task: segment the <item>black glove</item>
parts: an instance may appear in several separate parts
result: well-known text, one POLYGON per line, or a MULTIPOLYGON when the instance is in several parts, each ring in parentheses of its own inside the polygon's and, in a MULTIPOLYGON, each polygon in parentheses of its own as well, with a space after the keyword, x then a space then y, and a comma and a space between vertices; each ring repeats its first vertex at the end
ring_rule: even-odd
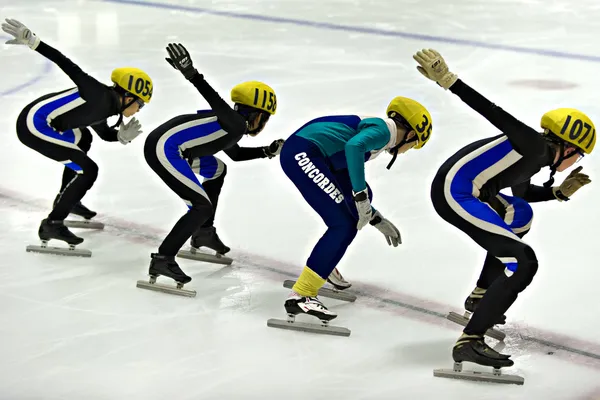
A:
POLYGON ((166 49, 168 53, 170 58, 165 58, 168 63, 174 68, 178 70, 183 74, 186 79, 190 80, 198 71, 193 67, 193 63, 191 58, 188 52, 183 45, 179 44, 170 43, 166 49))
POLYGON ((263 147, 264 152, 267 157, 272 158, 280 154, 282 148, 285 141, 283 139, 279 139, 274 141, 268 146, 263 147))

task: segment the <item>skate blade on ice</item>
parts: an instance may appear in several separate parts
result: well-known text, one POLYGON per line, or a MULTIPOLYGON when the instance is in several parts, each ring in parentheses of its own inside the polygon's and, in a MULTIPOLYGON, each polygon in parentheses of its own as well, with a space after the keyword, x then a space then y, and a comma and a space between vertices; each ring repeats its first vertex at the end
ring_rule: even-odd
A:
POLYGON ((95 221, 85 220, 64 220, 64 225, 70 228, 75 228, 92 229, 103 230, 105 226, 103 223, 95 221))
POLYGON ((435 377, 440 377, 463 380, 498 383, 524 385, 524 378, 518 375, 502 374, 500 368, 493 368, 493 373, 468 370, 462 370, 462 363, 454 362, 454 369, 435 369, 433 373, 435 377))
MULTIPOLYGON (((345 301, 352 302, 356 301, 357 297, 355 295, 334 289, 325 288, 321 288, 318 292, 318 296, 330 298, 345 301)), ((291 289, 297 281, 290 280, 285 280, 283 283, 283 287, 291 289)))
POLYGON ((177 282, 176 287, 163 284, 156 283, 156 277, 150 277, 149 281, 138 280, 135 287, 154 291, 161 292, 165 293, 188 297, 196 297, 196 290, 191 290, 183 289, 183 284, 177 282))
MULTIPOLYGON (((447 319, 464 327, 468 324, 469 318, 466 317, 454 312, 450 312, 447 316, 447 319)), ((485 336, 501 341, 505 339, 506 335, 505 333, 493 328, 491 328, 486 331, 485 336)))
POLYGON ((288 320, 278 319, 269 319, 266 326, 275 328, 313 333, 347 337, 350 336, 351 331, 347 328, 336 326, 332 326, 322 320, 320 324, 301 322, 296 321, 294 316, 288 316, 288 320))
POLYGON ((28 245, 26 248, 26 252, 35 252, 39 253, 61 255, 68 256, 91 257, 92 253, 89 249, 78 249, 73 245, 69 245, 69 248, 48 246, 47 241, 42 241, 40 246, 32 245, 28 245))
POLYGON ((180 250, 177 254, 177 256, 182 258, 213 263, 219 264, 230 265, 234 261, 230 258, 220 254, 213 255, 201 252, 194 248, 191 248, 189 251, 185 250, 180 250))

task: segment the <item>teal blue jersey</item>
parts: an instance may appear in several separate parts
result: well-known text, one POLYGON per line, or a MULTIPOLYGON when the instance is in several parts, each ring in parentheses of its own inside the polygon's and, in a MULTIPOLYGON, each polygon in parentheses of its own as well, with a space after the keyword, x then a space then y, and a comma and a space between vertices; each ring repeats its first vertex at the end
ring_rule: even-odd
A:
POLYGON ((365 173, 364 168, 365 162, 374 159, 382 152, 394 146, 396 139, 396 124, 390 119, 384 119, 373 117, 362 117, 355 115, 342 115, 338 116, 326 116, 312 120, 296 131, 296 135, 311 141, 316 144, 335 170, 348 169, 349 174, 353 189, 356 193, 366 189, 365 173))

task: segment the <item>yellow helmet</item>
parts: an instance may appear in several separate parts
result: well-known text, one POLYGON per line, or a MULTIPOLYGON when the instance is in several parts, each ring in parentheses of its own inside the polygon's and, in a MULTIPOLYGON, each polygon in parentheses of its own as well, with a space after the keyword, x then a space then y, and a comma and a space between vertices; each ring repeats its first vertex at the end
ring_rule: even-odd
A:
POLYGON ((386 113, 388 117, 393 118, 397 115, 401 116, 410 126, 416 133, 418 142, 414 149, 421 149, 430 138, 432 130, 432 119, 430 114, 426 108, 416 101, 405 97, 398 96, 393 99, 388 106, 386 113))
POLYGON ((231 100, 236 103, 264 111, 272 115, 276 114, 277 102, 274 90, 269 86, 264 83, 257 81, 247 81, 234 86, 231 92, 231 100))
POLYGON ((111 80, 115 85, 121 88, 125 91, 139 98, 146 103, 150 102, 153 92, 153 83, 149 75, 140 69, 129 67, 124 67, 122 68, 118 68, 112 71, 111 80))
POLYGON ((577 147, 589 155, 594 148, 596 142, 595 127, 590 118, 582 112, 578 110, 570 108, 560 108, 548 112, 543 115, 541 121, 541 126, 544 130, 544 134, 552 134, 560 139, 577 147))

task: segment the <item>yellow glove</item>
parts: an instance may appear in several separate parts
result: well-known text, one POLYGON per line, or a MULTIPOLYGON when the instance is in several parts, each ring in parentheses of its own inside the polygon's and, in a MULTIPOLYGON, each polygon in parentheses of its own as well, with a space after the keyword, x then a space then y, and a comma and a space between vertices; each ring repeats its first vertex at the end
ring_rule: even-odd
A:
POLYGON ((581 166, 571 172, 558 188, 553 188, 553 192, 556 198, 561 201, 568 201, 571 196, 579 189, 585 185, 591 183, 589 176, 580 172, 583 167, 581 166))
POLYGON ((450 72, 446 63, 442 56, 435 50, 431 49, 424 49, 413 55, 413 58, 421 65, 416 67, 418 71, 427 78, 436 82, 446 90, 454 84, 458 78, 458 76, 450 72))

